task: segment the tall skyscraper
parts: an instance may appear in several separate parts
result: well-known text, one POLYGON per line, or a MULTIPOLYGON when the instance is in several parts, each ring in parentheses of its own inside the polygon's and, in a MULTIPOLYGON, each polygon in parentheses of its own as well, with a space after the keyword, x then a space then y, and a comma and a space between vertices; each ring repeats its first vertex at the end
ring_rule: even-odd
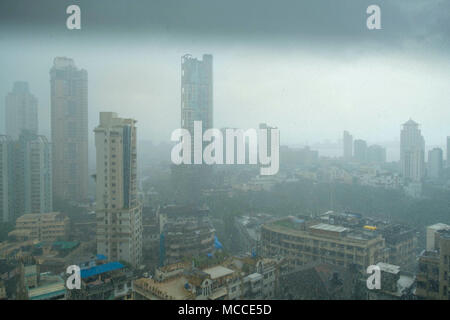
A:
POLYGON ((5 103, 5 118, 6 134, 10 136, 13 140, 18 138, 22 130, 26 130, 38 134, 38 119, 37 100, 29 91, 29 86, 27 82, 19 81, 14 83, 12 91, 6 96, 5 103))
POLYGON ((418 183, 424 176, 425 171, 424 168, 424 162, 425 142, 423 137, 419 128, 419 124, 410 119, 410 120, 403 124, 403 129, 401 130, 400 145, 400 160, 401 172, 404 178, 418 183))
POLYGON ((51 121, 52 143, 53 183, 54 197, 58 199, 81 201, 87 198, 88 178, 88 80, 87 71, 77 68, 73 60, 65 57, 56 57, 50 71, 51 97, 51 121))
MULTIPOLYGON (((212 55, 206 54, 203 55, 203 60, 199 60, 188 54, 182 57, 181 64, 181 127, 190 131, 192 140, 194 131, 194 121, 202 121, 202 129, 204 133, 208 128, 213 128, 213 59, 212 55)), ((193 142, 191 142, 192 150, 191 155, 193 164, 194 148, 193 142)))
POLYGON ((446 145, 447 156, 446 161, 447 167, 450 167, 450 136, 448 136, 447 139, 447 147, 446 145))
POLYGON ((194 144, 194 121, 202 121, 202 131, 204 132, 208 129, 213 128, 213 56, 205 53, 202 60, 197 59, 188 54, 181 57, 181 128, 186 129, 191 133, 191 165, 184 164, 178 165, 172 165, 171 169, 172 173, 172 179, 175 193, 189 202, 194 201, 200 196, 202 189, 209 186, 212 182, 212 166, 203 163, 199 164, 194 164, 194 156, 196 152, 202 152, 208 143, 194 144), (195 147, 203 149, 197 151, 195 147))
POLYGON ((440 148, 434 148, 428 152, 428 170, 427 175, 430 179, 435 180, 439 180, 441 177, 443 169, 443 150, 440 148))
POLYGON ((13 143, 12 139, 8 136, 4 135, 0 135, 0 222, 10 222, 14 220, 15 212, 14 205, 15 207, 15 202, 14 198, 15 194, 14 187, 14 166, 13 147, 13 143))
POLYGON ((351 160, 353 155, 353 139, 352 135, 350 135, 348 131, 344 131, 343 136, 343 156, 345 160, 351 160))
POLYGON ((360 139, 356 139, 354 142, 354 156, 355 160, 362 163, 366 162, 367 158, 367 145, 366 141, 360 139))
POLYGON ((15 159, 15 190, 16 212, 16 218, 27 213, 45 213, 52 212, 53 205, 52 202, 52 183, 51 152, 51 147, 46 137, 37 135, 31 132, 23 131, 15 145, 14 157, 15 159))
POLYGON ((97 253, 106 255, 110 261, 122 260, 128 262, 135 267, 141 263, 142 255, 142 207, 137 196, 137 156, 135 120, 119 118, 116 113, 108 112, 100 112, 100 123, 95 130, 96 162, 96 206, 97 228, 97 253))

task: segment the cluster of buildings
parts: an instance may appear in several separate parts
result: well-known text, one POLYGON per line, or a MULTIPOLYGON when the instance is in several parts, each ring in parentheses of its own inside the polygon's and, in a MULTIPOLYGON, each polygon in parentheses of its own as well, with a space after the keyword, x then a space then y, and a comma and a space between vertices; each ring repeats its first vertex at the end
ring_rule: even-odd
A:
POLYGON ((274 299, 279 289, 278 284, 279 275, 284 272, 284 261, 280 259, 255 258, 247 256, 235 256, 233 257, 226 257, 219 262, 211 266, 192 266, 187 263, 180 263, 168 265, 157 269, 153 278, 142 278, 135 280, 133 298, 137 300, 225 300, 248 299, 274 299))
POLYGON ((76 68, 72 59, 59 57, 54 59, 54 64, 50 71, 51 97, 51 144, 45 136, 38 134, 38 101, 30 92, 28 83, 21 81, 14 83, 13 89, 7 96, 5 100, 6 135, 0 136, 0 222, 13 222, 22 215, 29 213, 43 213, 52 212, 53 200, 85 201, 87 197, 88 181, 88 164, 87 151, 88 147, 87 108, 87 71, 76 68))

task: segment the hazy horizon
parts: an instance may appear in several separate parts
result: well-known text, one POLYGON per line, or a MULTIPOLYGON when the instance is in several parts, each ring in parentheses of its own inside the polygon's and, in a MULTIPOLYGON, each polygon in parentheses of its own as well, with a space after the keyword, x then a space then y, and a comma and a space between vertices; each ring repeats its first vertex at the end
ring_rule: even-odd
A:
MULTIPOLYGON (((267 1, 258 2, 258 7, 251 7, 252 1, 246 2, 235 12, 231 3, 222 5, 223 12, 203 1, 194 1, 191 7, 171 1, 162 2, 137 2, 110 7, 85 1, 77 3, 82 11, 82 30, 69 31, 65 27, 65 8, 70 2, 48 0, 38 4, 21 1, 8 5, 0 4, 1 20, 0 40, 6 49, 1 51, 0 95, 4 97, 11 91, 13 83, 20 80, 29 82, 30 90, 38 99, 40 133, 50 137, 50 100, 49 71, 55 56, 66 56, 74 59, 77 67, 88 70, 90 150, 93 150, 93 129, 98 123, 99 111, 115 111, 122 117, 138 119, 139 140, 169 141, 171 132, 180 126, 180 61, 183 54, 190 53, 199 58, 206 52, 214 55, 214 127, 256 128, 261 121, 280 128, 281 143, 287 145, 313 145, 327 140, 335 142, 341 140, 343 130, 348 130, 356 138, 379 144, 394 143, 399 140, 401 124, 411 118, 420 123, 427 147, 444 145, 450 133, 446 119, 450 118, 450 73, 448 21, 449 3, 442 1, 379 1, 382 12, 382 30, 368 31, 365 25, 367 1, 343 1, 339 4, 328 1, 307 2, 283 1, 278 5, 267 1)), ((388 153, 388 160, 396 160, 397 156, 388 153)))

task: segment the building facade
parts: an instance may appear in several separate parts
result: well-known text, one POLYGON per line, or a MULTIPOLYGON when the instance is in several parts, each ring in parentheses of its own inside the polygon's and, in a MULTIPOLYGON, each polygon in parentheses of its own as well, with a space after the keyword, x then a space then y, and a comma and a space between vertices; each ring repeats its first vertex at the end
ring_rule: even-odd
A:
POLYGON ((142 257, 142 206, 137 197, 137 153, 136 140, 137 130, 135 124, 136 120, 119 118, 116 113, 108 112, 100 112, 100 124, 95 129, 96 163, 96 206, 97 228, 97 253, 106 255, 110 261, 125 261, 136 267, 141 263, 142 257))
POLYGON ((15 216, 15 205, 14 176, 15 172, 14 167, 14 158, 13 154, 14 150, 13 142, 11 137, 4 135, 0 135, 0 222, 9 222, 14 220, 15 216))
POLYGON ((205 256, 214 252, 215 248, 215 231, 209 218, 209 210, 187 206, 177 206, 173 205, 159 208, 157 214, 159 220, 160 234, 160 243, 159 264, 162 266, 179 262, 186 258, 190 258, 201 255, 205 256))
POLYGON ((425 142, 423 137, 419 128, 419 124, 411 120, 410 120, 403 124, 403 129, 401 130, 400 143, 400 164, 402 176, 406 179, 413 182, 420 182, 425 174, 425 164, 424 160, 425 142))
POLYGON ((353 155, 353 137, 348 131, 344 131, 343 134, 343 156, 345 160, 351 160, 353 155))
POLYGON ((52 191, 52 175, 51 146, 46 137, 37 135, 23 130, 18 141, 15 142, 15 198, 16 214, 18 218, 21 214, 32 213, 44 213, 51 212, 53 207, 52 191))
POLYGON ((434 180, 438 180, 442 177, 443 169, 443 150, 440 148, 434 148, 428 152, 428 170, 427 175, 429 179, 434 180))
POLYGON ((354 142, 354 159, 359 162, 362 163, 366 162, 367 158, 367 145, 366 141, 360 139, 356 139, 354 142))
POLYGON ((50 72, 51 102, 51 121, 53 176, 53 191, 55 200, 82 201, 86 199, 88 186, 88 76, 86 70, 78 69, 72 59, 64 57, 56 57, 50 72))
POLYGON ((286 258, 289 263, 289 268, 293 270, 308 263, 315 262, 320 262, 333 264, 338 266, 349 267, 354 266, 359 271, 364 272, 368 266, 388 259, 388 253, 385 249, 385 240, 381 235, 374 233, 354 230, 340 226, 288 217, 271 223, 266 224, 261 227, 261 245, 262 255, 267 257, 280 256, 286 258))
POLYGON ((38 132, 38 114, 37 99, 30 92, 28 82, 19 81, 14 83, 12 91, 6 96, 5 103, 5 116, 6 134, 14 139, 18 139, 19 136, 23 129, 37 134, 38 132))
POLYGON ((11 231, 9 235, 24 240, 35 240, 47 242, 61 241, 67 239, 70 219, 65 215, 58 212, 51 212, 49 213, 39 213, 25 214, 19 217, 16 221, 16 225, 15 230, 11 231))

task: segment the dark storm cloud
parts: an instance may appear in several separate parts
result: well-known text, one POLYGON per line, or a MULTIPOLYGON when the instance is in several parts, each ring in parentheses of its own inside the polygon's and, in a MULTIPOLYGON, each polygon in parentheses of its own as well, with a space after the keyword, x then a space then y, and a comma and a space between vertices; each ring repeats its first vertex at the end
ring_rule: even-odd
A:
POLYGON ((168 34, 176 36, 192 35, 202 37, 228 36, 237 39, 257 38, 267 41, 302 38, 316 38, 320 41, 325 38, 342 42, 360 40, 379 41, 393 43, 407 40, 418 41, 429 41, 430 36, 437 46, 447 45, 450 37, 450 1, 428 0, 313 0, 309 1, 295 0, 229 0, 225 1, 209 0, 104 0, 74 1, 60 0, 42 0, 38 1, 20 0, 2 0, 0 6, 0 22, 3 29, 36 32, 40 30, 68 32, 65 28, 65 10, 69 4, 78 4, 82 11, 82 32, 91 35, 103 34, 120 35, 126 34, 136 36, 158 34, 168 34), (368 31, 366 27, 366 8, 372 4, 378 4, 382 11, 382 29, 376 33, 368 31))

